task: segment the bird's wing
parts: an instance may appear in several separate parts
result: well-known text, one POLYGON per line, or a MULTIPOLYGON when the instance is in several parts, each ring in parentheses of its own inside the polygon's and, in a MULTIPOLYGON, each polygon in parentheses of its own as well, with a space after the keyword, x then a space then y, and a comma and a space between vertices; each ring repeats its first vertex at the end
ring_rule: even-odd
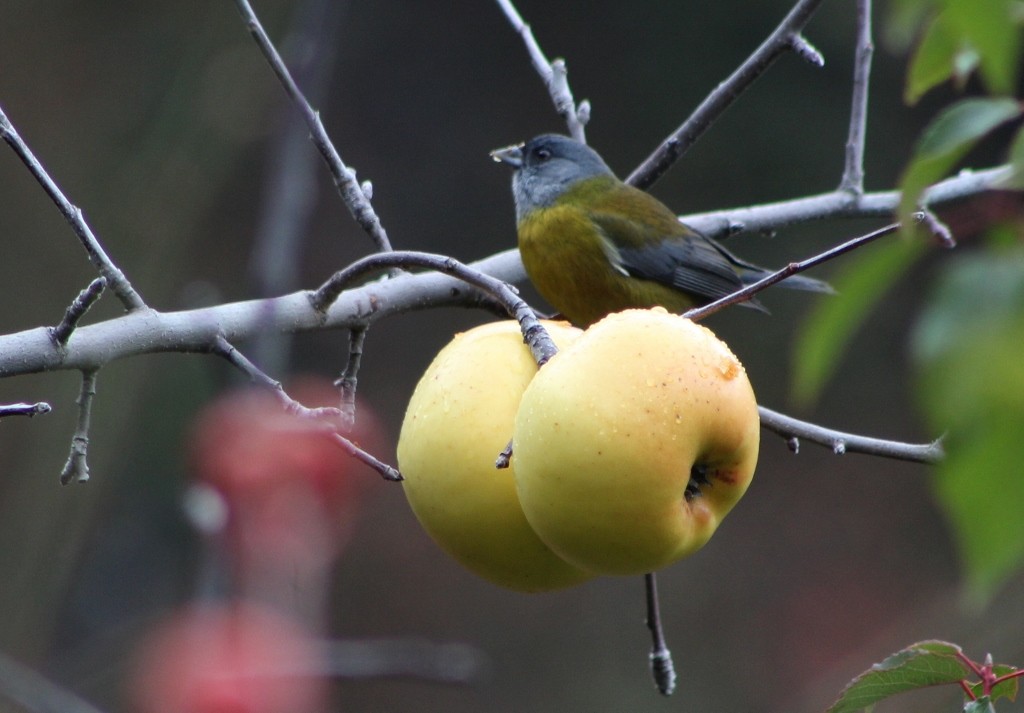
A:
POLYGON ((591 219, 604 235, 617 256, 616 267, 631 276, 656 282, 699 297, 701 302, 712 301, 742 288, 743 284, 733 265, 732 256, 698 233, 675 221, 670 233, 658 235, 656 230, 645 236, 637 236, 637 221, 601 211, 591 213, 591 219))

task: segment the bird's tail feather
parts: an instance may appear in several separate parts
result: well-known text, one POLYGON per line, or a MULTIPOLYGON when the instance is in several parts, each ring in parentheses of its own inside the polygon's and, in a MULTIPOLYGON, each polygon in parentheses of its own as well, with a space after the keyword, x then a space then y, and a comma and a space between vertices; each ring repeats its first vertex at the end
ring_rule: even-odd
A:
MULTIPOLYGON (((832 294, 836 293, 830 284, 821 280, 800 275, 792 275, 779 282, 776 286, 792 289, 832 294)), ((744 271, 741 275, 742 282, 746 285, 752 284, 771 274, 767 271, 760 272, 754 271, 744 271)))

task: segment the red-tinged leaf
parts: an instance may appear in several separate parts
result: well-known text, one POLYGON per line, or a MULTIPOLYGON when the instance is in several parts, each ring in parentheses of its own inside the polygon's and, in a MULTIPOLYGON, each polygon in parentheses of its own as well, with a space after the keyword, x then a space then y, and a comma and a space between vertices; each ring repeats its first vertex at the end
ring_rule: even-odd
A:
MULTIPOLYGON (((1019 688, 1019 678, 1014 677, 1001 682, 994 687, 991 692, 990 697, 993 703, 1001 698, 1007 698, 1010 702, 1015 701, 1019 688)), ((992 671, 995 677, 999 678, 1017 671, 1015 667, 1002 664, 993 666, 992 671)), ((976 682, 970 686, 973 693, 976 697, 980 698, 984 692, 983 686, 983 682, 976 682)))

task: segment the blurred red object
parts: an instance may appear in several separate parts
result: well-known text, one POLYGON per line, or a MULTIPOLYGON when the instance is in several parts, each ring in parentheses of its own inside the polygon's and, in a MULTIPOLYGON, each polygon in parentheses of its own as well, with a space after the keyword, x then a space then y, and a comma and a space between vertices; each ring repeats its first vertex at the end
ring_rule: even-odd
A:
MULTIPOLYGON (((348 539, 362 488, 374 481, 374 473, 347 455, 332 435, 341 428, 340 419, 314 418, 288 413, 279 399, 266 389, 249 388, 228 394, 214 401, 196 420, 190 441, 193 469, 198 479, 220 492, 227 505, 227 540, 237 563, 245 568, 257 558, 265 565, 277 562, 290 568, 323 567, 335 558, 348 539)), ((289 387, 290 395, 309 408, 338 404, 338 390, 326 379, 306 378, 289 387)), ((358 407, 355 431, 341 434, 354 442, 377 441, 376 419, 364 406, 358 407)))
POLYGON ((250 603, 235 602, 228 604, 193 605, 177 613, 156 628, 142 644, 134 674, 129 680, 128 696, 133 710, 143 713, 308 713, 325 710, 327 688, 316 644, 297 624, 270 610, 250 603))

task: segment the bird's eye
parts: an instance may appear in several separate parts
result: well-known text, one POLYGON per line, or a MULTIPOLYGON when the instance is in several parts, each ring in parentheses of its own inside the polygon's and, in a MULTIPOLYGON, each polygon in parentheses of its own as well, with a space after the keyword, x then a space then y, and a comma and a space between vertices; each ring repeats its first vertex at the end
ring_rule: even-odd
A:
POLYGON ((549 148, 539 147, 533 151, 535 157, 541 161, 545 161, 551 158, 552 154, 549 148))

